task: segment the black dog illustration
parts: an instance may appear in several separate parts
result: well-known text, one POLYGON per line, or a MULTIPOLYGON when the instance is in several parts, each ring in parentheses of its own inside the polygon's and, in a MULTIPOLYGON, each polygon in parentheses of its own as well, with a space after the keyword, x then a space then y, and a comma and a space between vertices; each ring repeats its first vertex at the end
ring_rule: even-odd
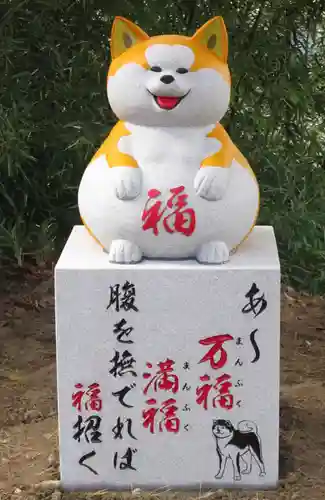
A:
POLYGON ((265 476, 265 468, 262 456, 260 440, 257 431, 257 427, 255 423, 250 421, 241 421, 238 425, 238 429, 235 429, 233 425, 230 421, 219 419, 213 420, 212 432, 216 440, 216 447, 219 460, 219 470, 215 478, 220 480, 224 475, 228 459, 232 463, 234 480, 238 481, 241 480, 241 474, 250 474, 252 470, 252 458, 254 457, 260 471, 260 476, 265 476), (241 460, 245 466, 241 467, 241 460))

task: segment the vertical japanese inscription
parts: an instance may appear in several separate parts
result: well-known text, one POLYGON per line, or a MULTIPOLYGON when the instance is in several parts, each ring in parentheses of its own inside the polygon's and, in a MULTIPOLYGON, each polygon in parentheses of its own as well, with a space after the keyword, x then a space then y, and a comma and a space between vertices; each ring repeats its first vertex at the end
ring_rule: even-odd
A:
MULTIPOLYGON (((102 419, 99 414, 102 409, 101 389, 98 383, 94 382, 86 388, 82 383, 75 383, 75 390, 72 395, 72 406, 78 413, 77 419, 73 426, 73 439, 79 443, 83 440, 88 444, 95 445, 102 443, 102 438, 101 425, 102 419), (83 415, 87 411, 87 416, 83 415)), ((98 475, 98 471, 93 467, 91 459, 96 456, 96 448, 94 445, 91 450, 89 446, 89 452, 81 456, 78 462, 80 466, 84 467, 94 475, 98 475)))
MULTIPOLYGON (((240 389, 244 386, 244 382, 242 378, 236 379, 234 383, 228 369, 213 378, 207 373, 200 375, 200 384, 196 389, 196 403, 206 410, 210 407, 215 408, 219 407, 226 410, 231 410, 234 406, 241 407, 243 402, 240 398, 235 400, 233 392, 233 388, 240 389)), ((199 344, 207 348, 207 351, 197 364, 208 363, 213 370, 224 370, 228 362, 228 357, 226 347, 228 342, 233 341, 239 350, 244 344, 243 337, 238 337, 235 339, 232 335, 226 334, 220 334, 213 336, 200 339, 199 344)), ((254 320, 267 309, 267 301, 263 292, 262 294, 254 282, 244 297, 249 300, 241 309, 243 315, 252 314, 254 320)), ((254 350, 254 355, 250 363, 256 363, 260 358, 260 350, 255 337, 259 328, 253 328, 249 335, 250 342, 254 350)), ((234 364, 234 368, 241 368, 244 362, 240 355, 238 355, 234 364)))
MULTIPOLYGON (((254 461, 259 469, 259 474, 262 478, 266 473, 262 450, 262 442, 259 433, 258 425, 254 421, 242 420, 236 425, 229 420, 217 418, 213 420, 212 430, 215 441, 219 463, 218 471, 214 478, 219 479, 223 479, 226 469, 231 467, 234 481, 240 481, 243 474, 251 474, 254 461), (225 447, 224 442, 231 443, 231 447, 225 447)), ((257 363, 261 355, 260 350, 255 337, 259 331, 257 318, 267 309, 268 304, 264 293, 262 293, 255 282, 254 282, 244 297, 249 300, 241 309, 242 314, 251 316, 254 327, 250 333, 245 335, 244 340, 241 336, 236 339, 236 346, 239 350, 244 345, 248 337, 254 351, 254 355, 250 361, 251 364, 257 363)), ((219 344, 220 356, 218 361, 213 360, 214 368, 221 364, 227 359, 224 351, 219 344)), ((235 368, 241 368, 245 362, 238 356, 235 363, 235 368)), ((213 352, 211 349, 201 361, 206 361, 212 358, 217 348, 213 352)), ((239 388, 243 387, 244 383, 243 379, 238 379, 234 386, 235 388, 239 388)), ((241 407, 242 401, 237 399, 236 406, 241 407)))
MULTIPOLYGON (((254 320, 258 318, 268 307, 268 303, 265 297, 265 294, 261 292, 255 282, 251 286, 249 290, 244 296, 249 300, 242 308, 242 313, 245 315, 251 315, 254 320)), ((249 335, 250 341, 254 351, 254 357, 252 358, 251 363, 255 363, 259 361, 260 357, 260 350, 258 344, 256 340, 256 335, 259 331, 259 328, 253 328, 249 335)))
MULTIPOLYGON (((120 314, 118 320, 113 327, 113 334, 117 343, 121 345, 121 350, 115 349, 110 360, 109 375, 113 377, 116 381, 122 379, 129 379, 128 383, 124 382, 118 385, 111 395, 115 397, 121 406, 128 409, 134 407, 129 402, 130 393, 137 386, 134 380, 137 376, 136 367, 136 360, 133 355, 131 346, 134 342, 132 335, 134 331, 134 327, 128 322, 125 316, 131 312, 138 312, 139 310, 136 304, 136 289, 134 284, 127 281, 122 285, 117 283, 109 288, 109 302, 106 308, 107 311, 111 309, 120 314)), ((113 452, 113 467, 122 471, 129 470, 137 471, 134 462, 134 457, 138 450, 132 446, 132 442, 136 441, 137 437, 134 435, 132 418, 124 418, 117 414, 115 423, 112 429, 112 433, 113 441, 126 439, 127 441, 125 452, 120 454, 116 451, 113 452)))
MULTIPOLYGON (((201 384, 196 389, 196 403, 201 406, 204 410, 207 410, 211 404, 213 409, 219 407, 226 410, 232 409, 234 404, 234 397, 232 393, 232 386, 231 375, 225 372, 215 376, 212 381, 210 375, 204 373, 200 378, 201 384)), ((224 343, 235 340, 230 334, 220 334, 210 337, 204 338, 199 340, 199 345, 206 347, 211 346, 206 353, 201 359, 198 364, 204 363, 208 363, 213 370, 221 370, 226 366, 228 359, 227 351, 224 346, 224 343)))
POLYGON ((147 371, 143 373, 143 377, 147 382, 143 389, 143 393, 146 397, 149 393, 153 393, 155 397, 150 397, 145 401, 147 406, 142 412, 142 423, 143 427, 149 430, 152 435, 157 430, 160 432, 178 433, 180 429, 180 419, 178 415, 178 409, 176 397, 179 390, 179 377, 174 371, 175 362, 168 358, 164 361, 157 362, 158 370, 152 373, 153 363, 147 362, 146 367, 147 371), (160 393, 168 393, 168 395, 164 394, 164 396, 159 398, 160 393))

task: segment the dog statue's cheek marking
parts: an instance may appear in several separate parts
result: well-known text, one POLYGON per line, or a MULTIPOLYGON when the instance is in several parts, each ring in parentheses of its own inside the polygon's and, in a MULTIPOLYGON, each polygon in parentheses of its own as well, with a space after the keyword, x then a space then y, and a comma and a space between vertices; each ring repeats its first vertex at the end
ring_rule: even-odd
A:
POLYGON ((119 91, 119 98, 123 99, 123 95, 121 95, 121 87, 117 88, 117 85, 120 85, 124 80, 127 84, 127 79, 132 78, 141 80, 146 72, 147 70, 142 66, 138 64, 132 62, 124 65, 120 67, 113 73, 109 73, 107 81, 107 89, 109 93, 111 87, 114 92, 119 91))
POLYGON ((138 113, 146 103, 148 99, 146 88, 146 80, 148 72, 141 66, 136 64, 130 63, 119 68, 113 76, 109 75, 107 82, 107 95, 112 109, 115 114, 120 120, 124 120, 135 111, 138 113))

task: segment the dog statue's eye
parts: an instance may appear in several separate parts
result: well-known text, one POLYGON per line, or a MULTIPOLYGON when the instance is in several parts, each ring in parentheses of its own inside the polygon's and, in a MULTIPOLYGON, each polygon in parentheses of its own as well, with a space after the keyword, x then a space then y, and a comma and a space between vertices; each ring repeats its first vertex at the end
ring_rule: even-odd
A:
POLYGON ((178 68, 176 71, 177 73, 182 74, 188 73, 189 70, 185 68, 181 67, 182 68, 178 68))
POLYGON ((162 70, 162 68, 158 66, 154 66, 150 68, 151 71, 156 72, 161 72, 162 70))

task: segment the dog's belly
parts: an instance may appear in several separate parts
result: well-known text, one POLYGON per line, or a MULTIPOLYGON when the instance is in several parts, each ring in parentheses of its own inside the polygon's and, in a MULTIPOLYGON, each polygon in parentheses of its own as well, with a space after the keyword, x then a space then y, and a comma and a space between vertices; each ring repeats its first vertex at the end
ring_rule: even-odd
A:
POLYGON ((258 207, 258 188, 255 180, 250 172, 234 161, 232 166, 229 186, 223 199, 215 202, 208 201, 196 195, 194 187, 194 179, 199 167, 199 162, 190 159, 186 162, 162 162, 138 161, 142 174, 142 189, 140 195, 134 200, 125 201, 117 199, 114 188, 114 168, 108 168, 105 158, 101 157, 88 166, 82 179, 79 190, 79 204, 81 216, 99 241, 108 249, 113 239, 125 239, 136 243, 141 249, 146 257, 189 258, 194 257, 198 248, 202 243, 215 240, 224 241, 230 249, 240 243, 250 229, 254 221, 258 207), (155 190, 156 197, 150 202, 150 216, 142 218, 144 209, 148 200, 148 191, 155 190))
POLYGON ((244 446, 246 447, 241 447, 237 446, 234 444, 230 444, 225 448, 224 453, 227 455, 231 457, 237 456, 238 454, 241 456, 245 455, 249 450, 249 445, 244 446))

